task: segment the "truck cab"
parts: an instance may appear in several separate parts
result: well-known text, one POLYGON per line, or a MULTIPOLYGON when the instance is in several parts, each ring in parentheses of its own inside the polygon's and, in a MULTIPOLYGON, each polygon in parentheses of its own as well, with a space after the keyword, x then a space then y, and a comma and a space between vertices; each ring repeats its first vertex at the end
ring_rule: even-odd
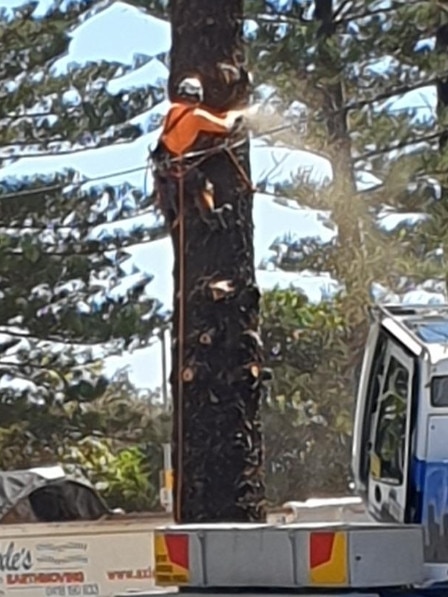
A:
POLYGON ((352 466, 356 490, 364 499, 370 515, 379 522, 392 522, 422 525, 424 530, 424 553, 428 576, 435 580, 446 581, 448 576, 448 306, 395 306, 376 306, 371 312, 372 321, 366 345, 358 390, 353 438, 352 466))

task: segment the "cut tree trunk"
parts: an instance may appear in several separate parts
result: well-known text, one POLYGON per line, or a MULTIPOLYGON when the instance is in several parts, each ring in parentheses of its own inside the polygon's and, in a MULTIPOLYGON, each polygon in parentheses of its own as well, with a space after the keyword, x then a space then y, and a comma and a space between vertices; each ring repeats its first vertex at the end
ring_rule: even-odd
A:
MULTIPOLYGON (((242 173, 225 150, 214 154, 200 164, 201 171, 213 185, 216 205, 230 204, 233 210, 226 215, 227 227, 214 230, 200 218, 194 201, 197 190, 186 181, 182 192, 178 186, 177 197, 185 206, 183 225, 176 226, 171 232, 175 257, 173 337, 171 386, 173 397, 173 452, 175 519, 178 523, 240 521, 261 521, 265 519, 262 432, 260 419, 262 351, 259 341, 259 292, 255 284, 252 210, 253 194, 243 173, 250 179, 249 138, 243 133, 240 145, 233 151, 242 173)), ((173 38, 171 54, 170 99, 176 100, 175 87, 186 76, 199 76, 204 84, 206 106, 216 110, 242 107, 247 100, 249 92, 247 75, 244 70, 241 32, 242 0, 171 0, 171 11, 173 38), (222 69, 223 62, 236 69, 222 69)))

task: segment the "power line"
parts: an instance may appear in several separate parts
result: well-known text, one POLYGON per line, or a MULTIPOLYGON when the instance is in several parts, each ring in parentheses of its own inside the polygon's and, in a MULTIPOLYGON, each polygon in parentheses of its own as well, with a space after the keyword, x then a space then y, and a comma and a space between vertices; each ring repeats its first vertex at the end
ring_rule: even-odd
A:
MULTIPOLYGON (((6 156, 0 156, 2 158, 6 160, 13 159, 21 160, 34 158, 47 157, 56 157, 62 155, 69 155, 82 153, 88 151, 92 151, 112 146, 110 145, 97 145, 92 147, 70 148, 72 149, 54 151, 38 152, 6 156)), ((118 140, 114 141, 114 145, 128 145, 134 142, 135 138, 127 141, 120 141, 118 140)), ((27 145, 31 146, 35 145, 35 143, 31 142, 27 145)), ((55 142, 63 143, 64 139, 62 139, 55 142)), ((49 143, 53 143, 56 141, 49 141, 49 143)))
MULTIPOLYGON (((52 185, 48 185, 36 188, 2 194, 0 192, 0 200, 15 199, 19 197, 53 191, 61 190, 67 187, 72 187, 79 188, 87 184, 138 172, 146 170, 149 172, 149 159, 146 164, 132 168, 116 171, 106 174, 87 178, 77 183, 69 182, 62 184, 52 185)), ((294 125, 293 124, 282 125, 261 131, 254 135, 251 139, 257 139, 266 135, 270 135, 293 129, 294 125)), ((47 155, 53 157, 57 157, 65 154, 59 153, 39 154, 39 156, 43 156, 47 155)), ((120 145, 125 145, 132 142, 120 143, 120 145)), ((28 156, 24 156, 17 159, 22 159, 28 156)), ((89 149, 83 149, 79 151, 86 151, 89 149)))
MULTIPOLYGON (((15 198, 40 194, 44 192, 49 192, 61 190, 67 187, 81 188, 83 185, 104 180, 138 172, 147 169, 148 165, 146 165, 112 172, 108 174, 87 178, 77 183, 71 182, 62 183, 54 185, 46 185, 30 189, 7 193, 5 194, 0 193, 0 200, 17 199, 15 198)), ((61 154, 50 154, 56 157, 61 154)))
MULTIPOLYGON (((82 153, 88 151, 93 151, 105 148, 108 148, 112 146, 111 144, 107 145, 99 145, 91 147, 84 147, 64 150, 40 152, 14 155, 10 156, 0 156, 0 160, 2 157, 6 160, 11 159, 21 160, 33 158, 46 157, 57 157, 61 155, 68 155, 82 153)), ((266 134, 273 134, 278 131, 293 128, 293 125, 281 125, 265 131, 254 136, 255 139, 266 134)), ((134 137, 134 139, 123 141, 116 140, 113 144, 115 146, 125 146, 133 143, 137 140, 134 137)), ((159 127, 155 127, 150 133, 155 132, 159 127)), ((31 142, 27 145, 32 146, 36 144, 36 143, 31 142)), ((62 143, 64 143, 63 139, 56 141, 62 143)))

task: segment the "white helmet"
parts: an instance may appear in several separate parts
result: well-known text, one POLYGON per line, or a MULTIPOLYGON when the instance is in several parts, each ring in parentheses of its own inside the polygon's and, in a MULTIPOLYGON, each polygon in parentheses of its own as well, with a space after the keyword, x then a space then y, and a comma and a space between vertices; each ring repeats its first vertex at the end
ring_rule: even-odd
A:
POLYGON ((193 77, 189 77, 182 80, 178 86, 177 90, 177 94, 182 97, 192 97, 196 98, 199 102, 203 102, 204 97, 204 93, 202 84, 198 78, 193 77))

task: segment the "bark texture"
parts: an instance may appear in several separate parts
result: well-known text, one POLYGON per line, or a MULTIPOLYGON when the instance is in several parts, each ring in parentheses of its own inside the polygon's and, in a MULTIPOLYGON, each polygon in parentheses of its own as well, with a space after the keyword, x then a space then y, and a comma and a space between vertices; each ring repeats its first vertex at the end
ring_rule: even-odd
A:
MULTIPOLYGON (((438 115, 442 118, 445 116, 448 105, 448 79, 439 79, 437 86, 437 101, 438 115)), ((448 53, 448 25, 445 24, 438 27, 436 34, 436 50, 440 53, 448 53)), ((439 145, 441 152, 445 151, 448 141, 448 134, 444 131, 440 136, 439 145)))
MULTIPOLYGON (((226 214, 226 226, 213 229, 200 218, 194 200, 198 189, 185 182, 183 200, 185 206, 184 233, 179 225, 172 232, 175 261, 174 275, 173 366, 171 377, 174 410, 173 441, 174 490, 176 522, 264 521, 264 492, 262 434, 260 418, 262 351, 259 341, 259 292, 255 284, 253 244, 252 191, 227 153, 220 150, 197 166, 213 185, 216 205, 230 204, 234 210, 226 214)), ((176 84, 186 76, 200 76, 204 86, 206 105, 213 109, 236 108, 244 104, 248 96, 248 79, 243 67, 243 52, 240 25, 243 0, 171 0, 173 39, 171 58, 170 99, 175 100, 176 84), (235 70, 223 68, 223 64, 233 66, 235 70)), ((232 150, 241 168, 250 179, 249 144, 246 134, 242 133, 240 146, 232 150)))
MULTIPOLYGON (((344 90, 342 69, 339 80, 322 83, 323 101, 323 107, 333 168, 336 202, 334 212, 335 220, 338 226, 338 234, 339 242, 342 247, 359 247, 361 240, 360 235, 358 202, 355 198, 356 188, 351 156, 351 143, 347 121, 347 113, 345 106, 344 90)), ((318 34, 321 43, 320 48, 322 62, 328 61, 329 65, 336 70, 339 65, 333 64, 334 60, 326 51, 325 41, 335 34, 334 11, 334 0, 315 0, 315 17, 320 23, 318 34)), ((334 73, 330 79, 334 79, 334 73)))
POLYGON ((247 103, 249 94, 248 89, 249 82, 245 68, 245 55, 241 32, 241 24, 243 16, 243 0, 210 1, 202 0, 171 0, 172 43, 169 88, 170 99, 176 99, 176 86, 186 76, 200 74, 205 90, 205 105, 215 109, 233 109, 247 103), (240 71, 241 76, 237 81, 232 75, 233 69, 240 71), (229 85, 229 77, 233 78, 229 85))
MULTIPOLYGON (((437 83, 437 110, 438 116, 441 120, 445 118, 448 110, 448 79, 439 79, 437 83)), ((448 24, 441 24, 436 31, 436 51, 443 54, 448 53, 448 24)), ((447 151, 448 139, 448 133, 445 131, 441 133, 439 140, 439 150, 442 155, 447 151)), ((448 190, 445 185, 442 185, 442 199, 446 206, 448 203, 448 190)), ((446 263, 448 257, 448 239, 446 236, 443 242, 444 259, 446 263)), ((445 282, 448 289, 448 272, 445 273, 445 282)), ((437 215, 440 219, 441 214, 437 215)))

